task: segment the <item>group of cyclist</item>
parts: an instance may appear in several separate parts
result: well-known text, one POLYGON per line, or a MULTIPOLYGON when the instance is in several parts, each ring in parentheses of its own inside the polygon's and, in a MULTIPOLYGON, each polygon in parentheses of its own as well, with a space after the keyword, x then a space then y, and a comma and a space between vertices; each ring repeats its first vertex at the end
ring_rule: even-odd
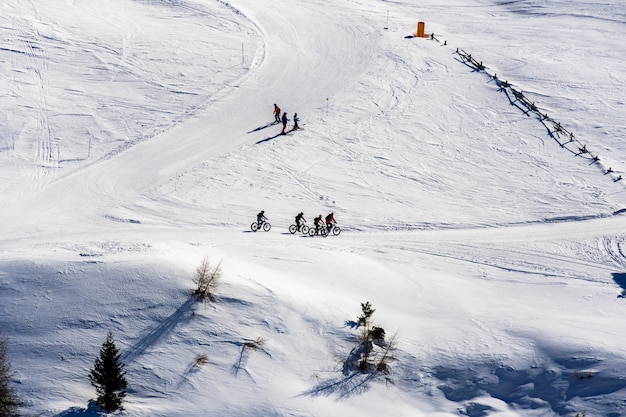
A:
MULTIPOLYGON (((321 228, 325 226, 329 232, 333 227, 336 223, 333 211, 324 218, 321 214, 314 218, 313 223, 315 227, 315 233, 318 234, 321 228)), ((295 223, 299 231, 305 222, 306 223, 303 212, 301 212, 296 215, 295 219, 295 223)), ((257 215, 257 222, 258 226, 260 226, 267 221, 267 217, 266 217, 263 209, 257 215)))
MULTIPOLYGON (((333 212, 331 212, 323 219, 321 214, 314 218, 313 223, 315 227, 315 232, 318 233, 321 228, 325 225, 329 232, 336 223, 333 212)), ((302 212, 300 212, 295 218, 296 225, 299 230, 306 221, 302 212)))

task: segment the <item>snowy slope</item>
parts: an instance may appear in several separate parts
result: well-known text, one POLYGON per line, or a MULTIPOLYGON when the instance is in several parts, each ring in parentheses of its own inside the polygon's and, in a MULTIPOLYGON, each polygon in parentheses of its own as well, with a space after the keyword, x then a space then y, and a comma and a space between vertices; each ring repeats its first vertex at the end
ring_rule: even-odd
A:
POLYGON ((3 34, 0 151, 0 214, 0 307, 24 413, 51 416, 96 415, 88 401, 96 396, 86 376, 109 329, 113 331, 128 371, 129 391, 123 416, 362 416, 547 416, 624 414, 626 339, 623 334, 624 248, 624 173, 626 156, 623 99, 626 11, 618 0, 595 4, 586 2, 454 0, 444 2, 378 1, 129 1, 7 1, 0 19, 3 34), (398 358, 388 376, 345 372, 343 365, 356 343, 355 321, 363 301, 372 302, 375 322, 398 336, 398 358), (196 303, 191 298, 193 272, 205 255, 224 270, 218 303, 196 303), (300 210, 311 224, 314 216, 333 211, 344 233, 324 239, 290 235, 286 229, 300 210), (282 137, 279 125, 271 125, 273 102, 300 116, 303 129, 282 137), (269 233, 248 231, 258 210, 264 209, 273 227, 269 233), (562 124, 577 140, 569 143, 541 113, 562 124), (437 40, 412 38, 418 20, 437 40), (484 63, 484 71, 467 66, 457 49, 484 63), (530 112, 511 92, 520 91, 539 108, 530 112), (260 337, 266 342, 257 352, 244 346, 260 337), (193 364, 198 354, 208 355, 208 365, 193 364), (578 152, 582 143, 599 160, 578 152))

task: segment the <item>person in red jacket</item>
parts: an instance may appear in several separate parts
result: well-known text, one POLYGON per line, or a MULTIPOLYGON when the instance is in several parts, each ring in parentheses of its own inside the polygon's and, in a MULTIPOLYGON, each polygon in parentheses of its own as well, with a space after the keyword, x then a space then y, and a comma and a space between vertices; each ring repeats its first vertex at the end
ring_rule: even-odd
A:
POLYGON ((274 104, 274 110, 273 112, 275 117, 275 121, 276 123, 280 123, 281 121, 280 117, 281 109, 276 105, 278 104, 274 104))
POLYGON ((334 224, 336 224, 336 222, 334 218, 334 213, 331 212, 331 213, 326 216, 325 220, 326 226, 329 232, 331 230, 334 224))

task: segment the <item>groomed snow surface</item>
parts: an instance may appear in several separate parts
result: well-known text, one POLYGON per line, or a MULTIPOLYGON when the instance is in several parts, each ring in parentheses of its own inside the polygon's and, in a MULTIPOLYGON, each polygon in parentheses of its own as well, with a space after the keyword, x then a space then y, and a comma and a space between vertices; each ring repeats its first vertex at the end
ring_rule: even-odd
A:
POLYGON ((626 81, 626 10, 622 1, 544 0, 309 0, 4 0, 0 6, 0 219, 0 318, 23 415, 70 417, 99 415, 88 374, 110 329, 122 354, 130 389, 119 416, 236 416, 240 417, 453 416, 626 416, 626 255, 626 134, 624 88, 626 81), (390 375, 358 372, 344 365, 357 341, 356 321, 366 300, 376 309, 372 321, 398 340, 390 375), (192 297, 194 272, 204 257, 223 268, 216 302, 198 302, 192 297), (300 210, 311 226, 314 216, 334 212, 343 233, 325 238, 292 235, 286 230, 300 210), (292 118, 297 111, 302 130, 279 136, 281 125, 272 125, 275 102, 292 118), (250 232, 250 224, 262 208, 273 226, 269 232, 250 232), (419 20, 434 39, 413 37, 419 20), (265 342, 258 350, 245 347, 259 338, 265 342), (207 355, 208 364, 196 364, 198 355, 207 355))

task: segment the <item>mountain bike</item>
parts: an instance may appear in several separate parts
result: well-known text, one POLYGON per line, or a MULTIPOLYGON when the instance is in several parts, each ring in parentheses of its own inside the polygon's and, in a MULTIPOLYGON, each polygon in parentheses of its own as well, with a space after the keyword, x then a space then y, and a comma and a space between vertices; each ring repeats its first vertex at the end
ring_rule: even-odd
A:
POLYGON ((320 225, 318 230, 314 227, 309 228, 308 234, 312 237, 316 235, 320 235, 323 237, 327 237, 328 235, 328 230, 326 226, 324 225, 320 225))
POLYGON ((299 227, 295 224, 293 224, 289 226, 289 232, 292 234, 294 234, 299 231, 306 235, 307 234, 309 233, 309 228, 307 225, 303 224, 302 223, 299 227))
POLYGON ((271 228, 271 224, 265 221, 261 222, 263 223, 253 222, 251 225, 251 229, 254 233, 255 232, 260 229, 261 229, 266 232, 268 232, 271 228))
POLYGON ((327 226, 328 230, 328 234, 333 234, 331 235, 337 236, 342 232, 341 228, 334 223, 331 223, 331 224, 327 226))

